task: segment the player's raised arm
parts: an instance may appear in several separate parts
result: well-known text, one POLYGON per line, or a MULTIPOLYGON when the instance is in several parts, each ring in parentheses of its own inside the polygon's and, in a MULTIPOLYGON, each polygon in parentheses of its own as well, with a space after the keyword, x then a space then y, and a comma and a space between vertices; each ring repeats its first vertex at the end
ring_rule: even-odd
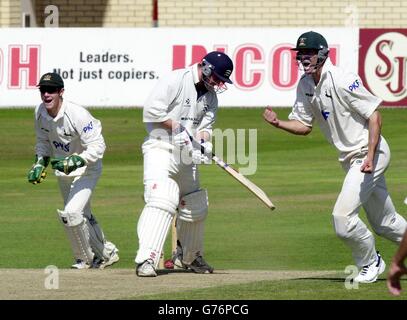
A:
POLYGON ((305 135, 309 134, 312 130, 312 127, 309 127, 305 125, 301 122, 297 120, 282 120, 278 119, 276 112, 272 109, 273 108, 269 106, 267 107, 266 107, 263 114, 263 118, 269 123, 275 127, 297 135, 305 135))

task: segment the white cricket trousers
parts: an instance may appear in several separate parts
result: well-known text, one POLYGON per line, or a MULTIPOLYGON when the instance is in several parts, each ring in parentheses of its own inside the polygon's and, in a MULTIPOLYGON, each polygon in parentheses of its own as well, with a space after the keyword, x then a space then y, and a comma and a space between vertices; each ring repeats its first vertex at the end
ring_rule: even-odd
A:
MULTIPOLYGON (((179 194, 175 195, 178 201, 185 195, 200 189, 199 176, 197 166, 182 160, 180 156, 174 153, 174 149, 172 145, 166 142, 153 139, 149 139, 144 143, 142 147, 144 158, 144 180, 145 192, 144 197, 147 201, 149 187, 157 182, 171 178, 179 186, 179 194)), ((172 220, 174 218, 174 214, 167 213, 164 211, 158 213, 146 206, 141 215, 137 225, 137 232, 139 239, 139 248, 136 255, 135 262, 139 264, 146 260, 152 258, 157 267, 160 254, 172 220)))
POLYGON ((173 147, 168 143, 154 139, 150 139, 144 143, 142 147, 144 156, 144 184, 146 185, 151 182, 167 178, 171 178, 178 184, 180 192, 180 198, 185 195, 198 190, 200 187, 198 167, 187 162, 192 159, 187 159, 183 160, 181 156, 173 152, 173 147))
POLYGON ((374 262, 376 258, 375 240, 372 233, 358 216, 361 206, 363 206, 370 224, 375 233, 396 243, 400 243, 407 226, 406 220, 397 213, 387 190, 384 173, 388 166, 390 161, 390 148, 385 140, 382 136, 379 142, 374 160, 375 167, 374 172, 369 174, 361 172, 360 168, 366 156, 366 152, 361 152, 341 164, 346 172, 346 176, 340 193, 335 204, 333 212, 333 220, 335 231, 338 237, 344 241, 346 245, 350 247, 356 265, 360 268, 374 262))
POLYGON ((58 178, 59 185, 60 189, 64 202, 64 211, 72 213, 82 214, 88 219, 90 219, 92 214, 90 202, 93 191, 101 174, 100 170, 86 175, 74 177, 67 177, 63 176, 58 178))

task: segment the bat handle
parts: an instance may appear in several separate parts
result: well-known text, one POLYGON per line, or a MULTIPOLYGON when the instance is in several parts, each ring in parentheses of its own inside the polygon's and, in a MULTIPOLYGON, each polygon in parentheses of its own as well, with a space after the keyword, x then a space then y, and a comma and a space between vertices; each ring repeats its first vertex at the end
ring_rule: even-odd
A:
POLYGON ((205 153, 205 149, 203 145, 203 144, 205 141, 205 140, 201 138, 201 154, 204 154, 205 153))
MULTIPOLYGON (((200 139, 200 143, 191 136, 189 136, 190 139, 193 145, 195 145, 197 147, 198 144, 200 146, 201 154, 205 154, 205 146, 204 148, 203 144, 205 141, 204 139, 200 139)), ((212 154, 212 158, 216 156, 213 152, 212 154)))
POLYGON ((205 153, 205 149, 203 145, 203 144, 205 141, 205 140, 201 138, 200 140, 200 144, 199 142, 195 140, 193 136, 189 135, 189 138, 192 143, 192 144, 199 145, 200 147, 201 153, 203 154, 205 153))

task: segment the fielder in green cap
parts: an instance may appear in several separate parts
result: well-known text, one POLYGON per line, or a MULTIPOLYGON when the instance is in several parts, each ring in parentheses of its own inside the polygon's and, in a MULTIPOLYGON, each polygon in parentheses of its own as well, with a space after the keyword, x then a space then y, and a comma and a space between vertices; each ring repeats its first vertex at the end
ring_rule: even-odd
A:
POLYGON ((297 52, 296 57, 299 67, 305 72, 298 83, 296 99, 288 120, 280 120, 272 107, 267 107, 263 115, 264 119, 275 127, 297 135, 308 135, 312 130, 313 124, 317 123, 328 142, 335 146, 339 154, 339 160, 346 174, 342 187, 333 209, 333 223, 336 234, 350 249, 359 273, 353 280, 357 282, 366 283, 375 282, 380 274, 385 271, 385 263, 376 248, 373 234, 359 217, 359 211, 363 207, 372 228, 377 234, 396 243, 400 243, 407 226, 406 220, 397 213, 387 189, 384 174, 390 162, 390 148, 381 133, 382 120, 378 109, 382 101, 367 90, 358 75, 333 65, 329 57, 329 48, 326 39, 317 32, 310 31, 300 35, 293 50, 297 52))

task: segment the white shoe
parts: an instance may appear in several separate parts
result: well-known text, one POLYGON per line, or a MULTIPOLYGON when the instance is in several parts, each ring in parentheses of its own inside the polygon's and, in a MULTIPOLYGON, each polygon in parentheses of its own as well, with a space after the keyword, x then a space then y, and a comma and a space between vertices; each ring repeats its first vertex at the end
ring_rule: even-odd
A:
POLYGON ((383 273, 385 270, 386 265, 384 261, 378 252, 377 253, 377 260, 371 264, 363 267, 360 271, 357 277, 354 278, 354 281, 360 283, 371 283, 376 282, 377 279, 379 275, 383 273))
POLYGON ((140 264, 138 264, 136 270, 136 272, 137 276, 142 277, 156 277, 157 275, 157 274, 155 270, 153 261, 150 259, 149 259, 140 264))
POLYGON ((406 204, 407 206, 407 196, 404 200, 404 204, 406 204))
POLYGON ((70 267, 73 269, 89 269, 90 267, 91 266, 82 260, 81 259, 77 259, 75 263, 70 267))
POLYGON ((98 268, 101 269, 103 269, 114 264, 115 263, 119 261, 119 257, 118 252, 119 251, 117 248, 113 250, 109 259, 110 260, 104 260, 100 263, 98 268))

